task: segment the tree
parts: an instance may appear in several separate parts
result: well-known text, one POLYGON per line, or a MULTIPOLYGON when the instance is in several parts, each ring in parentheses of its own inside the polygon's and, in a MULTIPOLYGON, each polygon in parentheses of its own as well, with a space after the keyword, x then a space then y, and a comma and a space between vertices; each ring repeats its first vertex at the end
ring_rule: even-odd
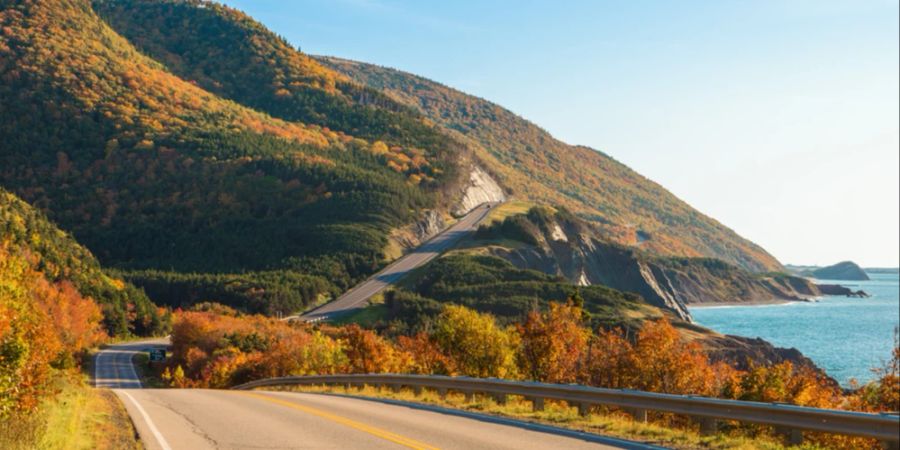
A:
POLYGON ((447 305, 437 319, 433 337, 440 348, 453 362, 455 367, 460 374, 475 377, 515 378, 517 374, 515 363, 515 350, 517 346, 517 337, 514 331, 501 329, 491 315, 479 313, 473 310, 457 305, 447 305))
POLYGON ((580 364, 586 352, 590 331, 581 325, 582 309, 573 303, 563 304, 550 303, 549 311, 543 313, 535 311, 529 313, 525 321, 516 327, 521 338, 521 343, 518 360, 521 372, 533 380, 554 383, 572 383, 578 379, 580 364))

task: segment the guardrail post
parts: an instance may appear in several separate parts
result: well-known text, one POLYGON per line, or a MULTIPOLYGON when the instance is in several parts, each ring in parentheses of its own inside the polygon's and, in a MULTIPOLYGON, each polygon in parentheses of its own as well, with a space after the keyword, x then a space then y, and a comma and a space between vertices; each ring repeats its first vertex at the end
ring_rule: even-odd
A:
POLYGON ((465 402, 468 403, 472 402, 474 399, 474 392, 470 391, 466 391, 465 393, 464 391, 465 398, 465 402))
POLYGON ((647 411, 643 409, 633 408, 625 409, 625 411, 630 414, 635 421, 640 422, 647 422, 647 411))
POLYGON ((881 441, 881 446, 882 446, 884 450, 900 450, 900 442, 896 441, 881 441))
POLYGON ((775 427, 775 432, 779 435, 790 445, 801 445, 803 441, 803 435, 801 430, 797 429, 793 429, 785 427, 775 427))
POLYGON ((503 393, 496 393, 492 395, 494 400, 498 405, 505 405, 507 402, 507 395, 503 393))
POLYGON ((708 436, 716 434, 718 431, 718 423, 716 419, 711 417, 696 417, 696 419, 700 425, 700 434, 703 436, 708 436))
POLYGON ((544 399, 539 397, 534 397, 529 399, 532 403, 533 411, 543 411, 544 409, 544 399))
POLYGON ((417 396, 417 397, 422 395, 423 390, 422 386, 418 385, 414 385, 413 388, 414 395, 417 396))
POLYGON ((591 405, 590 403, 586 403, 582 402, 577 404, 578 410, 578 414, 582 417, 586 417, 590 415, 590 411, 591 405))
POLYGON ((392 384, 391 387, 392 392, 397 393, 398 393, 401 391, 402 385, 398 384, 392 384))
POLYGON ((448 391, 448 389, 446 388, 437 388, 437 392, 439 396, 441 399, 445 399, 447 395, 448 391))

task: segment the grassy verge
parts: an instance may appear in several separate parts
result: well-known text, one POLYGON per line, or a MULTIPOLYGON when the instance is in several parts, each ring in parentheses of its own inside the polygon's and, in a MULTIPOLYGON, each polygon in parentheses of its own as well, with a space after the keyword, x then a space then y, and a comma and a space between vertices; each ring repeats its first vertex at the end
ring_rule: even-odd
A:
POLYGON ((121 449, 125 450, 142 448, 129 417, 120 401, 111 391, 91 388, 82 374, 59 373, 55 388, 57 393, 43 402, 36 411, 27 417, 18 417, 0 422, 0 448, 11 450, 37 449, 56 450, 121 449))
MULTIPOLYGON (((346 389, 340 386, 307 386, 283 388, 290 391, 332 393, 407 401, 488 414, 582 431, 677 449, 716 449, 743 450, 758 449, 777 450, 787 448, 771 435, 762 434, 757 437, 746 437, 736 430, 725 430, 713 436, 702 436, 695 425, 680 423, 676 427, 670 422, 674 419, 663 417, 656 421, 639 422, 622 412, 612 410, 594 409, 589 417, 580 417, 577 409, 564 403, 547 401, 543 411, 532 411, 532 403, 520 397, 510 396, 505 405, 498 404, 492 398, 478 395, 467 401, 463 394, 451 393, 442 398, 435 392, 425 390, 418 396, 411 390, 404 389, 398 392, 372 387, 346 389)), ((789 448, 806 449, 816 449, 812 444, 789 448)))
POLYGON ((150 366, 148 353, 141 352, 136 354, 132 359, 132 363, 134 366, 138 376, 141 380, 142 384, 145 388, 164 388, 168 387, 167 385, 160 376, 159 370, 155 370, 150 366))

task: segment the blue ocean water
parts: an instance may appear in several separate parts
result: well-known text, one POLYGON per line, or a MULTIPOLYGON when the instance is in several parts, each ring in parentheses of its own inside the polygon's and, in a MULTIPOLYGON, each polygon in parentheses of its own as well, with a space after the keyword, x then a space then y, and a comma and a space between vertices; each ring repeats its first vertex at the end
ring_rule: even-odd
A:
POLYGON ((889 358, 893 343, 894 328, 900 324, 900 274, 869 273, 871 281, 820 281, 824 283, 840 284, 856 290, 861 289, 870 294, 870 298, 823 297, 819 302, 797 302, 775 305, 706 307, 690 308, 691 313, 699 324, 722 333, 750 337, 760 337, 780 347, 794 347, 810 358, 830 375, 845 386, 852 377, 862 383, 874 378, 870 369, 881 366, 889 358))

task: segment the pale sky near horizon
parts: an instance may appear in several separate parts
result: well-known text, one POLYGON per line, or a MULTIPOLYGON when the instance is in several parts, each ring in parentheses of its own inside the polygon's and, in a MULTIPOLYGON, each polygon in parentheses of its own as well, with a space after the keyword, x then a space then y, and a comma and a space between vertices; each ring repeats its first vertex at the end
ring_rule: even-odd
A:
POLYGON ((308 53, 336 56, 392 67, 421 75, 497 103, 543 127, 559 139, 600 149, 659 183, 690 204, 768 250, 783 263, 828 265, 848 258, 866 266, 900 266, 900 59, 897 0, 724 0, 684 1, 616 0, 598 1, 458 0, 452 1, 390 0, 224 0, 226 4, 241 9, 308 53))

